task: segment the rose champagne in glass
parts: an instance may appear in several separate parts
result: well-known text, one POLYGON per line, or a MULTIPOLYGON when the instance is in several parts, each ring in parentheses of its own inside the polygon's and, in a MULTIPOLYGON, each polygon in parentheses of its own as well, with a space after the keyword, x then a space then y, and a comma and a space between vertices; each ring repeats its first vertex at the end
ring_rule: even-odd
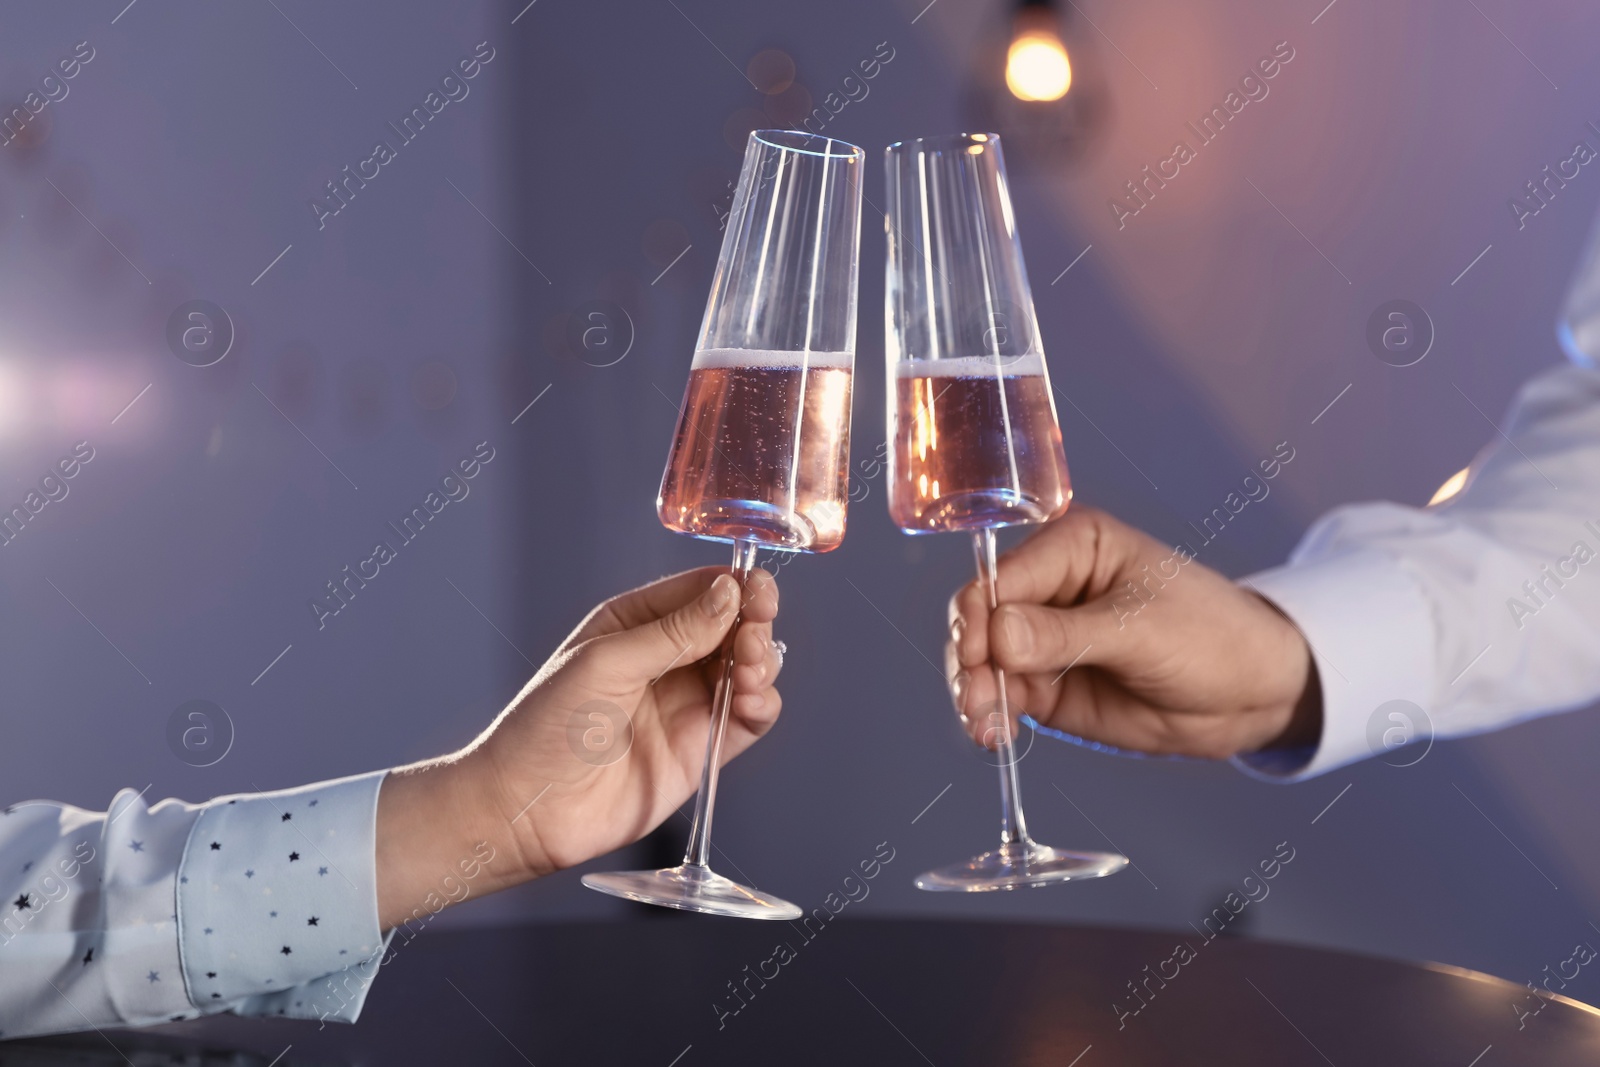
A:
MULTIPOLYGON (((1072 488, 1011 205, 998 135, 978 133, 916 140, 889 146, 887 157, 886 353, 888 370, 889 510, 893 520, 905 533, 969 532, 973 539, 978 578, 992 608, 997 607, 995 528, 1048 522, 1067 511, 1072 488)), ((1119 854, 1063 851, 1031 840, 1023 816, 1004 671, 994 666, 998 702, 984 716, 998 758, 1001 795, 1001 839, 999 848, 919 876, 915 885, 930 892, 1006 890, 1111 874, 1129 862, 1119 854)))
MULTIPOLYGON (((744 584, 752 570, 757 549, 821 553, 839 546, 845 530, 863 151, 842 141, 796 131, 755 131, 750 136, 657 504, 660 521, 671 530, 703 539, 733 543, 733 573, 744 584)), ((681 865, 660 870, 588 874, 581 879, 588 888, 633 900, 695 912, 755 919, 795 919, 803 913, 796 905, 718 875, 709 866, 710 837, 721 755, 733 693, 731 679, 737 618, 722 647, 703 770, 688 847, 681 865)))

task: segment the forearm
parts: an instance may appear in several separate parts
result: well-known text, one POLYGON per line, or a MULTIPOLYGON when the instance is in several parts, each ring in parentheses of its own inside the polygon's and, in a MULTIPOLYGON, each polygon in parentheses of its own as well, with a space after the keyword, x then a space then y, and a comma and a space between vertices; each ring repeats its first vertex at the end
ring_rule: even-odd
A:
POLYGON ((478 754, 432 760, 389 772, 379 794, 376 845, 378 916, 384 932, 404 924, 420 922, 450 905, 516 885, 548 872, 538 863, 529 861, 526 837, 495 803, 491 773, 478 754))

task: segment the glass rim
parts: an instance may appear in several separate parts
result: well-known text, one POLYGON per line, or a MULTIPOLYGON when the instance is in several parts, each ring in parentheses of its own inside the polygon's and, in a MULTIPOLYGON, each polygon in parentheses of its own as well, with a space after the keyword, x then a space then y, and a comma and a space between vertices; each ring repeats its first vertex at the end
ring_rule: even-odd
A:
POLYGON ((999 134, 991 131, 978 131, 936 135, 896 141, 888 145, 885 150, 886 156, 915 150, 937 150, 963 148, 975 144, 999 146, 1001 138, 999 134))
POLYGON ((827 158, 848 159, 857 161, 865 159, 864 149, 845 141, 799 130, 777 129, 751 130, 750 139, 778 150, 827 158), (834 151, 836 146, 847 151, 834 151))

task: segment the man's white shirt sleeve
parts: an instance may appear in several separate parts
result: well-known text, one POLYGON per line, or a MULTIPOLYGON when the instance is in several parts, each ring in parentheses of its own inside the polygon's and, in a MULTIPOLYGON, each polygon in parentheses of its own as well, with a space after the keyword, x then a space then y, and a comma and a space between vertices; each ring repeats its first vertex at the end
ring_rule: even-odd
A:
POLYGON ((1393 723, 1380 708, 1391 701, 1409 701, 1427 713, 1416 738, 1466 736, 1540 715, 1583 707, 1600 698, 1600 371, 1567 365, 1535 377, 1520 390, 1499 436, 1472 462, 1464 489, 1445 503, 1424 509, 1379 502, 1340 507, 1316 522, 1285 565, 1243 580, 1285 612, 1307 638, 1321 678, 1324 730, 1315 750, 1283 750, 1242 755, 1233 761, 1249 774, 1280 781, 1302 780, 1382 751, 1382 734, 1393 723))

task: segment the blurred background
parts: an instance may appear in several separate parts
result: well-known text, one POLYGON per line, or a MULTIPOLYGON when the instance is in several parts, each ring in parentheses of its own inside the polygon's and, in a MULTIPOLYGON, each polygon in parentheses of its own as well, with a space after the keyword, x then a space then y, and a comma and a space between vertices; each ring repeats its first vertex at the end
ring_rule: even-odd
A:
MULTIPOLYGON (((1593 834, 1600 719, 1585 711, 1431 749, 1411 767, 1370 761, 1292 788, 1254 782, 1226 765, 1120 759, 1039 737, 1021 776, 1035 836, 1054 845, 1122 850, 1137 866, 1102 882, 965 900, 916 892, 913 874, 989 846, 997 829, 995 770, 959 733, 939 670, 946 598, 971 572, 964 538, 905 538, 890 525, 875 463, 883 437, 881 151, 890 140, 980 127, 1000 129, 1078 498, 1176 542, 1284 442, 1295 459, 1200 557, 1234 576, 1281 562, 1313 517, 1347 500, 1427 501, 1486 441, 1519 382, 1562 359, 1554 324, 1600 193, 1600 173, 1587 165, 1520 221, 1509 201, 1600 133, 1599 11, 1577 0, 1080 1, 1053 12, 1075 81, 1064 100, 1021 106, 1003 78, 1014 5, 987 0, 910 0, 354 3, 98 1, 0 11, 0 102, 27 108, 0 148, 0 511, 23 505, 58 460, 86 447, 94 457, 0 549, 0 803, 44 796, 102 810, 121 786, 193 800, 353 773, 437 754, 472 738, 596 601, 667 572, 725 560, 725 549, 664 532, 653 503, 746 134, 759 126, 808 126, 868 149, 851 523, 842 549, 784 565, 785 719, 723 777, 716 865, 810 908, 885 840, 897 856, 859 912, 1188 928, 1285 841, 1296 857, 1242 924, 1245 934, 1455 964, 1527 981, 1595 933, 1600 867, 1593 834), (483 441, 494 451, 479 476, 336 615, 310 607, 483 441), (1368 346, 1368 318, 1393 299, 1419 305, 1431 345, 1414 365, 1368 346), (1145 181, 1182 140, 1195 156, 1163 184, 1145 181), (1190 130, 1217 106, 1232 118, 1209 142, 1190 130), (181 743, 196 706, 206 714, 206 747, 181 743), (464 58, 478 73, 440 88, 464 58), (1240 81, 1276 55, 1271 80, 1240 81)), ((443 925, 621 916, 626 905, 583 890, 576 870, 447 913, 443 925)), ((625 859, 669 859, 686 819, 625 859)), ((1048 97, 1050 57, 1013 87, 1048 97)), ((1586 974, 1565 991, 1592 1002, 1600 991, 1586 974)))

